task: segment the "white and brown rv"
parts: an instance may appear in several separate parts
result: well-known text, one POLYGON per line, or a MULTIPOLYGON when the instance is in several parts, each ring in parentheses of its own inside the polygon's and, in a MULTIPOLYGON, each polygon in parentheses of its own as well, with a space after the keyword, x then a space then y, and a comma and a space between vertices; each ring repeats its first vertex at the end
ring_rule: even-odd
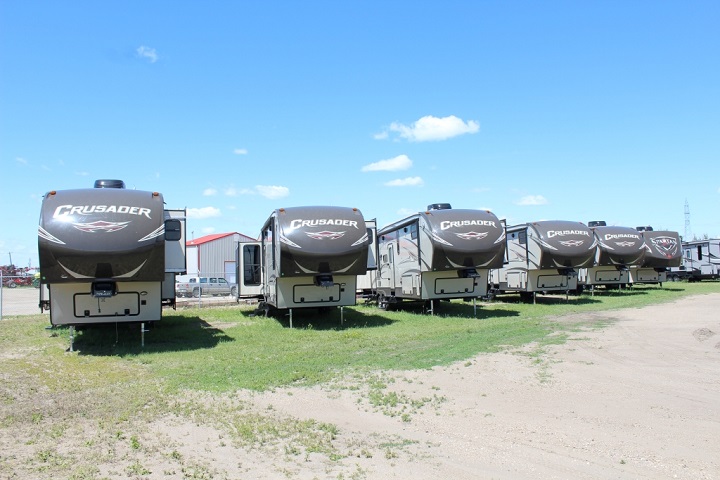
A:
POLYGON ((667 275, 670 268, 675 267, 679 267, 682 263, 682 259, 681 240, 678 232, 670 231, 657 231, 650 227, 636 227, 643 237, 646 252, 642 264, 635 267, 631 268, 631 279, 633 283, 656 283, 661 284, 667 280, 667 275))
POLYGON ((260 295, 265 306, 277 309, 288 309, 292 316, 292 309, 307 308, 341 307, 355 305, 357 276, 365 274, 367 269, 369 235, 363 215, 357 208, 330 206, 304 206, 277 209, 270 216, 262 228, 259 242, 255 244, 251 242, 240 244, 238 258, 239 297, 260 295))
POLYGON ((536 293, 553 292, 563 292, 568 293, 577 289, 577 269, 592 266, 595 258, 597 242, 591 229, 582 223, 573 221, 539 221, 506 227, 507 254, 505 266, 490 271, 490 283, 495 292, 501 293, 512 292, 520 292, 522 296, 530 296, 534 299, 536 293))
POLYGON ((174 282, 176 274, 185 273, 185 210, 165 210, 163 197, 160 193, 125 189, 124 182, 117 180, 97 180, 94 188, 50 191, 43 197, 38 232, 38 242, 41 283, 47 286, 48 298, 44 298, 45 289, 41 288, 40 308, 50 312, 50 322, 54 325, 74 325, 126 322, 152 322, 160 320, 163 304, 175 306, 174 282))
POLYGON ((376 284, 378 306, 383 309, 403 301, 428 301, 432 312, 434 300, 445 300, 461 298, 478 298, 486 295, 488 288, 488 270, 502 265, 505 247, 505 232, 503 223, 489 210, 453 209, 447 204, 432 204, 426 211, 418 213, 386 226, 377 232, 378 254, 378 266, 376 284))
POLYGON ((720 278, 720 239, 704 239, 700 240, 686 241, 682 242, 682 262, 679 266, 671 267, 667 275, 669 280, 677 281, 684 279, 692 282, 704 280, 712 280, 720 278))
POLYGON ((595 286, 616 287, 629 285, 631 281, 630 274, 630 267, 642 264, 646 250, 644 240, 640 232, 630 227, 614 226, 607 226, 604 221, 595 221, 587 223, 594 234, 597 244, 595 259, 592 266, 578 269, 578 290, 589 288, 594 290, 595 286))

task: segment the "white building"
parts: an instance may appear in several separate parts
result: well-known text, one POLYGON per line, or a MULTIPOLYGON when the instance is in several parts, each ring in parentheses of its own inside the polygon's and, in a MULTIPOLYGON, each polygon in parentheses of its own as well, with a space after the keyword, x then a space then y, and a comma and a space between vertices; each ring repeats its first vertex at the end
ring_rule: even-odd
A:
POLYGON ((193 277, 199 276, 224 278, 230 283, 236 283, 236 262, 235 251, 237 242, 251 242, 257 240, 240 233, 233 232, 208 235, 186 242, 187 268, 187 275, 193 277))

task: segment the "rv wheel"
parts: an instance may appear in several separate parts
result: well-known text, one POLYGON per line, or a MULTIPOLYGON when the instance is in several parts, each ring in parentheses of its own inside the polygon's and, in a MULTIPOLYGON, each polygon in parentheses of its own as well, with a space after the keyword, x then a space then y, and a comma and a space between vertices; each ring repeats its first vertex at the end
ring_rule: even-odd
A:
POLYGON ((378 307, 382 310, 386 310, 387 312, 389 305, 387 299, 384 294, 380 293, 378 296, 378 307))
POLYGON ((231 290, 231 296, 236 297, 237 297, 237 287, 232 287, 231 290))
POLYGON ((200 289, 198 288, 194 288, 192 292, 192 296, 196 298, 200 297, 201 293, 200 289))

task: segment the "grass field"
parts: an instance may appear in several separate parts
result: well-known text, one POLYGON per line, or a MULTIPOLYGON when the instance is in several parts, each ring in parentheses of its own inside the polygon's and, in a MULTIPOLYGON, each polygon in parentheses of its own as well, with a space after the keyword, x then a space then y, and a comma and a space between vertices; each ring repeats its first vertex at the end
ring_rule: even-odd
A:
MULTIPOLYGON (((71 386, 73 377, 86 383, 93 370, 100 374, 97 382, 115 382, 127 370, 142 369, 144 378, 155 378, 169 388, 226 391, 242 388, 261 390, 289 384, 324 382, 347 370, 417 369, 449 364, 482 353, 547 340, 550 335, 555 342, 567 325, 559 326, 553 319, 571 314, 634 307, 674 300, 683 295, 720 291, 718 282, 671 283, 662 288, 638 285, 634 289, 566 297, 539 297, 536 304, 522 303, 515 294, 490 302, 478 302, 477 310, 469 303, 455 301, 438 303, 434 317, 423 313, 420 307, 409 304, 403 309, 385 312, 369 304, 345 308, 342 326, 338 309, 320 313, 313 309, 294 311, 293 329, 289 328, 287 316, 255 316, 251 306, 224 307, 166 311, 162 321, 155 324, 145 336, 145 346, 141 347, 139 326, 123 324, 90 327, 76 332, 75 343, 76 355, 68 355, 69 329, 61 327, 47 330, 44 316, 21 316, 4 320, 0 336, 0 345, 4 352, 34 352, 2 360, 13 365, 13 370, 26 368, 23 363, 47 362, 47 368, 59 382, 71 386)), ((52 377, 43 381, 53 384, 52 377)))
POLYGON ((205 394, 220 395, 242 389, 262 391, 284 386, 311 385, 351 377, 370 389, 374 402, 398 402, 382 393, 382 370, 414 370, 468 360, 478 354, 532 345, 535 351, 550 343, 562 342, 573 329, 587 326, 563 320, 574 314, 637 307, 676 300, 682 296, 720 292, 719 282, 682 283, 636 287, 626 290, 566 297, 539 297, 537 304, 521 303, 516 295, 478 304, 476 312, 471 303, 441 302, 433 317, 412 306, 396 311, 383 311, 368 304, 345 309, 342 326, 338 309, 319 314, 313 310, 294 312, 292 330, 286 317, 255 316, 249 306, 207 308, 165 312, 165 317, 145 334, 145 347, 141 347, 139 326, 122 324, 92 327, 77 332, 74 352, 68 353, 69 328, 47 329, 46 315, 9 317, 0 322, 0 440, 16 439, 28 445, 28 458, 18 458, 18 454, 0 453, 0 477, 11 478, 20 471, 35 478, 104 478, 92 467, 94 446, 123 444, 132 451, 139 442, 137 421, 150 422, 169 413, 215 423, 231 422, 235 437, 249 443, 265 441, 263 436, 297 436, 329 456, 338 455, 327 442, 332 436, 333 426, 291 422, 280 425, 249 414, 231 416, 198 400, 205 394), (60 451, 56 445, 80 425, 93 425, 94 432, 84 445, 60 451))

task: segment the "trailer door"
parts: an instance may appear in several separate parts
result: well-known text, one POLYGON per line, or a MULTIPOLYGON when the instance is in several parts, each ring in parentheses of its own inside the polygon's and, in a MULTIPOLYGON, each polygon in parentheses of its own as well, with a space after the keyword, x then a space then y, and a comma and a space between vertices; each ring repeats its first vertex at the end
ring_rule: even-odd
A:
POLYGON ((387 243, 387 250, 389 271, 390 281, 390 288, 394 291, 397 285, 396 280, 396 266, 394 261, 395 257, 395 251, 394 253, 395 245, 395 241, 387 243))
POLYGON ((238 247, 236 251, 236 259, 238 282, 238 297, 257 297, 261 295, 262 291, 262 263, 261 246, 260 242, 250 242, 248 243, 238 243, 238 247))
POLYGON ((377 231, 377 227, 376 218, 371 220, 366 220, 366 226, 369 239, 368 250, 368 255, 367 270, 377 270, 378 266, 378 252, 377 231))

